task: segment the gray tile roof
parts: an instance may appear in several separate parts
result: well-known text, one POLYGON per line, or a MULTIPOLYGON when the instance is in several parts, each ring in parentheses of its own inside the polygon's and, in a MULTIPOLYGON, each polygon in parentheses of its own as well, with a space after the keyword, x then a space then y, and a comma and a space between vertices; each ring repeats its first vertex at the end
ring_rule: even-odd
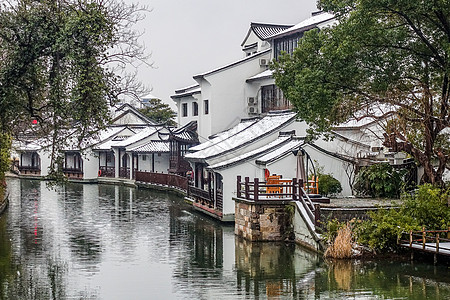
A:
POLYGON ((165 141, 152 141, 150 142, 132 149, 131 150, 132 152, 141 153, 154 153, 169 152, 169 142, 165 141))
POLYGON ((271 24, 255 23, 251 22, 251 28, 255 33, 261 40, 264 40, 273 35, 292 27, 292 25, 281 25, 271 24))

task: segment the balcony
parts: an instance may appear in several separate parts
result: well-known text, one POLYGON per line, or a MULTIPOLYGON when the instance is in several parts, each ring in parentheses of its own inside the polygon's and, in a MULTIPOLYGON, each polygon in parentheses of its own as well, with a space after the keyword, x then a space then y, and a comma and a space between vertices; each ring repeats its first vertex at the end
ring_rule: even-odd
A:
POLYGON ((113 166, 100 166, 99 169, 98 176, 101 177, 105 177, 114 178, 115 176, 115 167, 113 166))
POLYGON ((20 172, 21 175, 35 175, 39 176, 41 173, 41 171, 40 166, 19 166, 18 168, 20 172))
POLYGON ((83 174, 84 174, 82 169, 80 168, 63 168, 63 172, 65 176, 69 179, 83 179, 83 174))

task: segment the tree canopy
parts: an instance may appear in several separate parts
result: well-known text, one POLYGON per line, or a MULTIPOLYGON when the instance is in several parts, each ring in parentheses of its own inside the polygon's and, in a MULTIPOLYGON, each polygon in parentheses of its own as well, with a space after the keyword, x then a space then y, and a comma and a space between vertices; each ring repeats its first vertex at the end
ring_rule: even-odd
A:
POLYGON ((128 5, 120 1, 112 0, 19 0, 2 2, 0 14, 0 134, 6 136, 32 133, 36 137, 46 137, 53 153, 52 157, 51 170, 57 165, 58 153, 68 141, 76 141, 79 145, 84 139, 95 135, 100 129, 105 127, 110 119, 110 106, 116 103, 119 96, 127 93, 138 94, 143 88, 141 84, 135 81, 133 75, 126 72, 126 66, 137 60, 146 62, 145 49, 138 42, 139 33, 133 29, 133 25, 142 19, 146 10, 138 5, 128 5), (36 126, 31 124, 32 119, 37 121, 36 126))
POLYGON ((153 98, 147 102, 145 107, 139 111, 157 123, 162 124, 164 123, 170 126, 175 126, 176 124, 174 120, 176 113, 172 110, 168 104, 164 103, 159 99, 153 98))
POLYGON ((423 182, 441 184, 444 171, 449 168, 450 142, 449 117, 450 27, 450 2, 446 0, 427 1, 353 0, 319 0, 320 8, 335 15, 338 22, 334 27, 307 31, 292 55, 284 55, 272 66, 276 83, 294 105, 299 116, 309 124, 313 135, 329 131, 336 125, 353 117, 360 118, 370 116, 385 120, 383 144, 395 151, 404 151, 416 159, 424 168, 423 182), (381 113, 372 116, 374 109, 381 113))

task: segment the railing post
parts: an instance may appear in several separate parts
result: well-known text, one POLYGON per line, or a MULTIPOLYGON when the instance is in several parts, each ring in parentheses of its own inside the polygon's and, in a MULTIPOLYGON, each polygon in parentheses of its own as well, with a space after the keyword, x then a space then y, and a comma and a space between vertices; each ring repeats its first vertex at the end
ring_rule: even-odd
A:
POLYGON ((320 220, 320 204, 315 204, 314 207, 315 208, 314 211, 315 223, 314 221, 315 225, 315 226, 319 226, 320 220))
POLYGON ((300 200, 303 196, 303 189, 302 191, 303 185, 303 179, 299 179, 298 182, 299 198, 300 200))
POLYGON ((423 241, 422 239, 423 244, 423 248, 425 251, 426 245, 426 238, 425 227, 423 227, 422 230, 422 237, 423 241))
POLYGON ((245 177, 245 199, 249 200, 249 177, 245 177))
POLYGON ((241 196, 241 176, 237 176, 237 197, 240 198, 241 196))
POLYGON ((259 180, 258 178, 254 178, 254 201, 258 201, 259 191, 259 180))
POLYGON ((410 234, 409 239, 410 248, 412 248, 413 239, 413 235, 412 230, 410 230, 410 234))
POLYGON ((439 253, 439 237, 440 233, 438 233, 440 232, 436 233, 436 253, 439 253))
POLYGON ((292 180, 292 200, 295 201, 297 200, 296 192, 297 188, 297 180, 298 179, 294 178, 292 180))

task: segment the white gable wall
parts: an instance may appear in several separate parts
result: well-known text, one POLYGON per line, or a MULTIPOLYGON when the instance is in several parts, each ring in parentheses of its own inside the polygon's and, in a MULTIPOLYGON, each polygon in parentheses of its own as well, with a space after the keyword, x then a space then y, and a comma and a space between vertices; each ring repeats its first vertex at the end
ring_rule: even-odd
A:
POLYGON ((255 93, 254 90, 248 91, 248 86, 246 79, 265 70, 259 64, 259 58, 269 58, 269 53, 266 55, 259 55, 253 58, 237 64, 231 67, 205 75, 196 79, 201 86, 202 94, 201 106, 203 109, 203 100, 209 100, 209 115, 200 119, 199 126, 199 135, 204 138, 225 130, 237 123, 242 118, 247 117, 247 97, 253 97, 255 93))
POLYGON ((193 94, 195 95, 191 95, 177 99, 176 103, 177 109, 177 121, 178 127, 181 127, 192 121, 198 121, 199 117, 202 113, 200 106, 202 101, 201 100, 201 95, 199 94, 193 94), (194 116, 193 113, 193 102, 197 102, 199 106, 199 116, 194 116), (182 109, 184 103, 188 104, 187 105, 187 115, 185 118, 182 114, 183 110, 182 109))
POLYGON ((352 194, 349 182, 349 179, 345 171, 349 163, 345 161, 332 156, 320 151, 310 145, 306 145, 302 148, 304 148, 310 156, 313 161, 318 161, 319 167, 323 167, 323 172, 326 174, 330 174, 340 182, 343 189, 341 195, 344 196, 351 196, 352 194))
POLYGON ((131 112, 127 112, 127 113, 118 119, 114 122, 115 125, 119 125, 136 124, 140 124, 145 125, 148 123, 143 122, 143 120, 131 112))

